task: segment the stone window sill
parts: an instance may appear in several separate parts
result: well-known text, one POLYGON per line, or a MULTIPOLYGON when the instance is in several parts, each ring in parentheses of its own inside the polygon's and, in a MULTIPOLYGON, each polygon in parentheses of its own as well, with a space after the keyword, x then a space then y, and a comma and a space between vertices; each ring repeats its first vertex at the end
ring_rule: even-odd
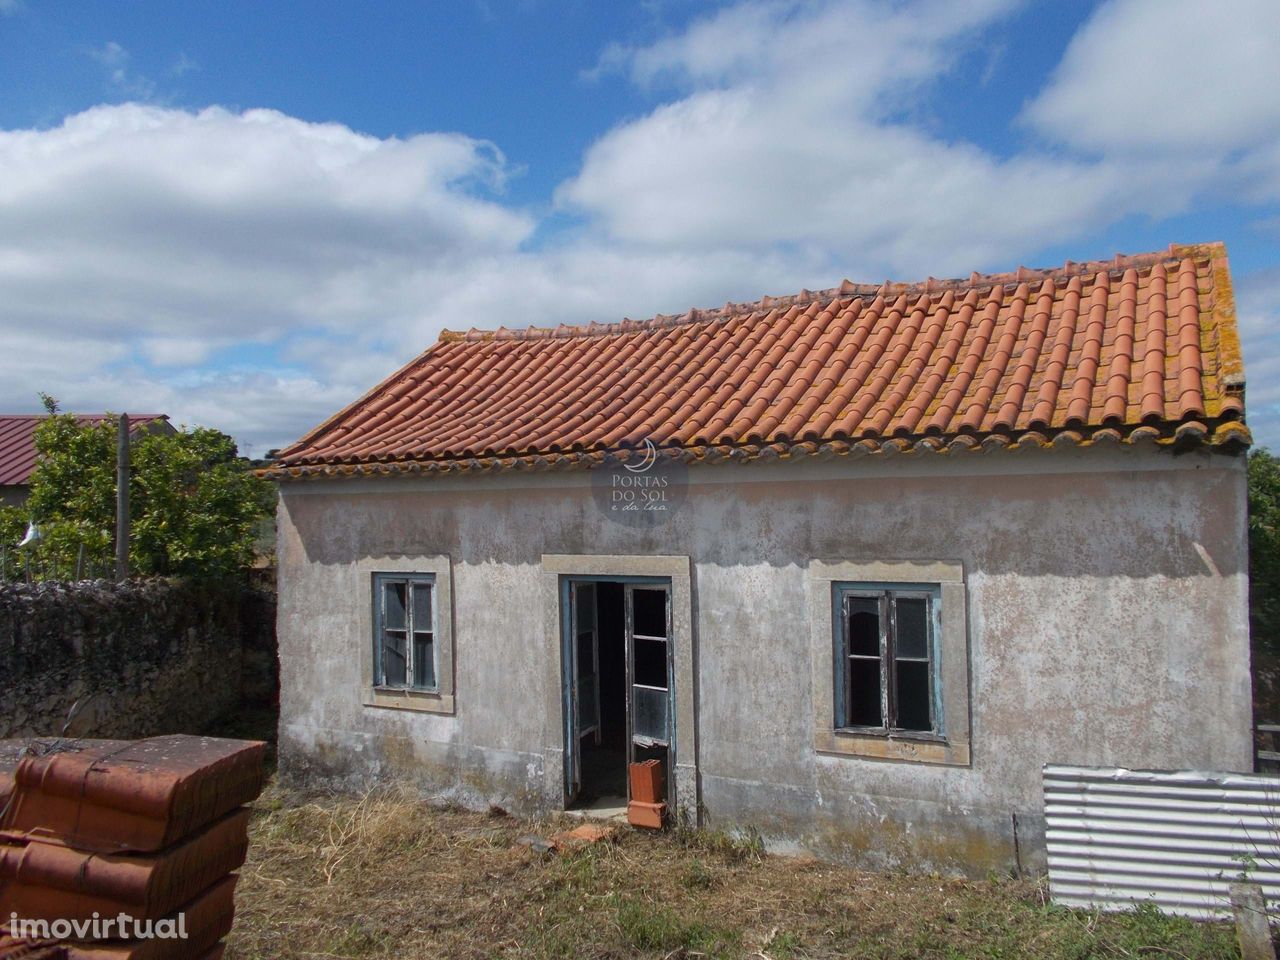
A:
POLYGON ((968 767, 970 761, 969 746, 967 742, 950 741, 937 735, 850 729, 825 729, 817 731, 815 747, 819 753, 845 756, 855 756, 870 759, 903 761, 968 767))
POLYGON ((364 706, 452 715, 454 712, 454 697, 436 692, 399 688, 373 688, 367 695, 364 701, 364 706))

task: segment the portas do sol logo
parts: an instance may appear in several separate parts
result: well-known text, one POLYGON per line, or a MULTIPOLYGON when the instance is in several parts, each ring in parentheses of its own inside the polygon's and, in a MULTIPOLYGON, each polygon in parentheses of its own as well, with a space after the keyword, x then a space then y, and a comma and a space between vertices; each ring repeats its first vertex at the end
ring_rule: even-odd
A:
POLYGON ((669 521, 684 503, 687 493, 687 466, 681 459, 663 454, 651 440, 646 438, 641 448, 642 454, 638 461, 610 464, 593 470, 592 489, 597 506, 610 520, 627 526, 642 527, 658 526, 669 521))

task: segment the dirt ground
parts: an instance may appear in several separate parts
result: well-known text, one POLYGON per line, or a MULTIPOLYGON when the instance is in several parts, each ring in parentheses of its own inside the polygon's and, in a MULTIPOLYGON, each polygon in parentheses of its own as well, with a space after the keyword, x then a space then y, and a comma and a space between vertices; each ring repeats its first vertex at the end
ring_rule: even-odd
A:
POLYGON ((622 958, 900 958, 1238 958, 1232 927, 1165 917, 1153 910, 1101 915, 1053 907, 1039 883, 995 878, 979 882, 919 875, 862 873, 814 861, 763 855, 759 841, 703 831, 639 832, 623 827, 608 839, 567 851, 543 852, 528 841, 579 825, 577 821, 527 821, 504 815, 441 809, 393 792, 349 798, 291 796, 273 787, 258 801, 249 859, 241 874, 236 925, 228 940, 227 958, 622 958))

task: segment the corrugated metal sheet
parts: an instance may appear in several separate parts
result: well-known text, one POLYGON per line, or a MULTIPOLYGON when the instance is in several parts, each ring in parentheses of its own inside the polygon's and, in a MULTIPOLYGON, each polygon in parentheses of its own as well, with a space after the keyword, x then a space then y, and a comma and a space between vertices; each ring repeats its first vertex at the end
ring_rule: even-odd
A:
POLYGON ((1247 869, 1248 876, 1262 885, 1269 904, 1280 900, 1280 777, 1194 771, 1169 772, 1048 765, 1043 769, 1049 875, 1053 900, 1066 906, 1129 909, 1137 902, 1151 901, 1167 912, 1202 918, 1231 915, 1227 885, 1247 869))

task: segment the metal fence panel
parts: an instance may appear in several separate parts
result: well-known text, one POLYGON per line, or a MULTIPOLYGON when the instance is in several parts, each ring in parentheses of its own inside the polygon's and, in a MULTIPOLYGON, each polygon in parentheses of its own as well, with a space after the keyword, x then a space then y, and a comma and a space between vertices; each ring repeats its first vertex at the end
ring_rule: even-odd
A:
POLYGON ((1046 765, 1043 773, 1049 877, 1053 900, 1066 906, 1125 910, 1149 900, 1165 911, 1198 918, 1230 916, 1228 885, 1244 873, 1261 884, 1270 907, 1280 900, 1280 777, 1197 771, 1172 772, 1046 765))

